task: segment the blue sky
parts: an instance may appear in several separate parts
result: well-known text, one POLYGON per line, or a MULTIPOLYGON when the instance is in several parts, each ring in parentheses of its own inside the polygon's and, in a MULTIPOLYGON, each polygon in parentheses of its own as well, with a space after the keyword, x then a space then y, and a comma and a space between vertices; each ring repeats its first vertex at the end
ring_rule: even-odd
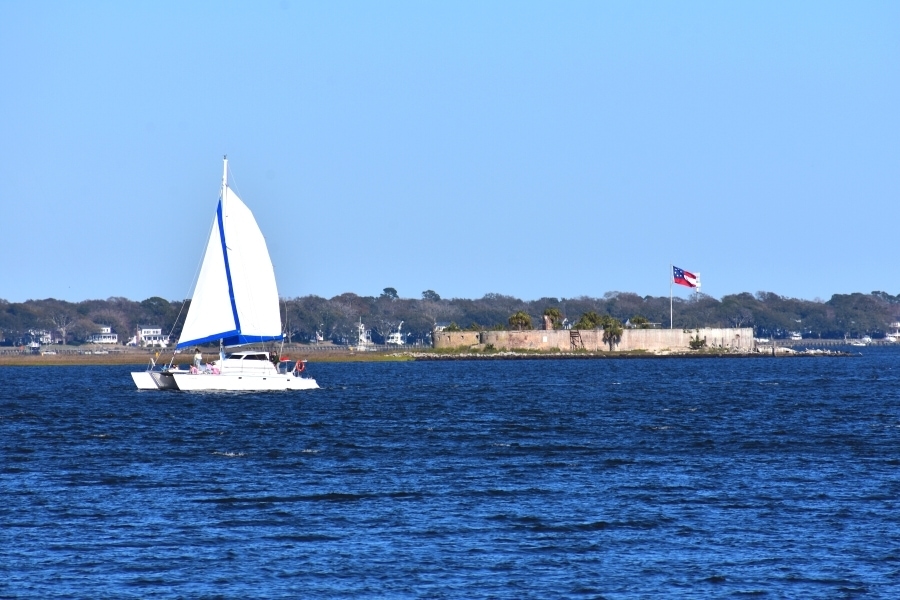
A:
POLYGON ((228 153, 233 186, 257 217, 270 247, 281 296, 377 295, 388 285, 407 298, 432 288, 443 297, 479 297, 491 291, 524 298, 598 296, 612 290, 665 297, 670 263, 702 275, 703 290, 713 296, 762 290, 807 300, 856 291, 900 293, 896 264, 900 209, 900 2, 589 2, 555 3, 489 2, 23 2, 0 2, 0 201, 4 238, 0 261, 0 297, 10 301, 53 297, 73 301, 108 297, 181 299, 189 293, 215 209, 223 155, 228 153))

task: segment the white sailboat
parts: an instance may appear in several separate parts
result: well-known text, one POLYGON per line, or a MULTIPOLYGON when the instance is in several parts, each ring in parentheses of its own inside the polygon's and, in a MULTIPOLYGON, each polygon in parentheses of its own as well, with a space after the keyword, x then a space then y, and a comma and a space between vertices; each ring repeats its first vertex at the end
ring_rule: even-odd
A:
POLYGON ((216 341, 220 343, 219 360, 205 365, 196 365, 189 370, 150 370, 131 374, 138 389, 157 389, 249 391, 314 389, 319 387, 314 379, 303 375, 305 364, 298 361, 292 370, 274 362, 267 351, 247 350, 226 353, 225 349, 257 343, 281 341, 282 333, 278 295, 273 268, 264 238, 250 210, 228 186, 226 156, 220 197, 199 275, 192 296, 191 303, 176 350, 216 341))

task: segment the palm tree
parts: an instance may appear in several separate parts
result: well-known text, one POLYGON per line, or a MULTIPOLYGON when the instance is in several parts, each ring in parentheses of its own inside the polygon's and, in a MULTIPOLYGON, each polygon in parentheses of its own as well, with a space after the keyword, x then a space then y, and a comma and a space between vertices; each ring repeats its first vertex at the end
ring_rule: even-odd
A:
POLYGON ((593 310, 583 314, 579 320, 574 326, 575 329, 590 329, 603 328, 602 341, 610 345, 610 351, 614 350, 614 346, 620 342, 624 329, 621 322, 617 319, 609 315, 599 315, 593 310))
POLYGON ((638 328, 644 329, 649 327, 649 320, 641 315, 635 315, 630 319, 630 323, 634 326, 638 328))
POLYGON ((602 342, 609 344, 610 351, 614 351, 614 346, 620 342, 624 330, 620 321, 610 316, 604 316, 602 325, 603 327, 603 331, 602 342))
POLYGON ((573 327, 575 329, 595 329, 602 326, 602 317, 592 310, 583 314, 573 327))
POLYGON ((558 329, 562 318, 562 313, 558 308, 554 307, 549 307, 544 310, 543 315, 550 318, 551 325, 553 329, 558 329))
POLYGON ((532 329, 532 323, 530 315, 523 311, 519 311, 510 316, 508 321, 511 328, 514 328, 518 330, 528 329, 532 329))

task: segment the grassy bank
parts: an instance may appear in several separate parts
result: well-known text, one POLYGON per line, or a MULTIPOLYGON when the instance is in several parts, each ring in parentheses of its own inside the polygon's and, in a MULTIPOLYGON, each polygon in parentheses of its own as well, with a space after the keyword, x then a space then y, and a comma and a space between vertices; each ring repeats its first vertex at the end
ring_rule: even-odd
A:
MULTIPOLYGON (((0 355, 0 366, 54 366, 77 365, 133 365, 146 366, 153 355, 147 352, 125 351, 99 355, 79 353, 47 355, 33 354, 10 354, 0 355)), ((305 359, 311 363, 352 362, 393 362, 415 360, 410 354, 399 355, 392 352, 374 352, 358 353, 337 351, 325 352, 305 352, 295 349, 281 352, 292 360, 305 359)), ((175 364, 191 364, 193 353, 181 353, 176 360, 175 364)), ((218 355, 214 352, 203 352, 204 361, 214 361, 218 355)), ((157 360, 161 363, 168 363, 173 355, 161 353, 157 360)))

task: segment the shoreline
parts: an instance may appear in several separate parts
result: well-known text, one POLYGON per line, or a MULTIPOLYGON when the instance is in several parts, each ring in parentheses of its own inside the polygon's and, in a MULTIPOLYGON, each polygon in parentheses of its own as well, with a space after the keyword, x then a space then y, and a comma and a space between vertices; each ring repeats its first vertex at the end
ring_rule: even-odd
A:
MULTIPOLYGON (((293 360, 304 359, 311 363, 364 362, 400 362, 415 361, 430 362, 453 361, 542 360, 609 360, 680 359, 690 358, 709 359, 828 357, 849 357, 858 355, 840 351, 810 352, 781 352, 774 356, 769 352, 734 353, 730 352, 669 352, 663 353, 641 352, 596 352, 552 353, 505 351, 486 353, 458 352, 460 353, 417 351, 366 352, 306 352, 292 349, 283 351, 293 360)), ((108 354, 93 354, 75 353, 50 355, 30 354, 10 354, 0 355, 0 366, 119 366, 130 365, 145 369, 150 362, 151 355, 147 353, 125 352, 115 352, 108 354)), ((174 364, 190 364, 191 356, 184 355, 174 364)), ((204 353, 204 359, 214 359, 215 353, 204 353)), ((159 364, 168 364, 168 358, 158 361, 159 364)))
MULTIPOLYGON (((106 355, 74 354, 40 355, 28 354, 12 354, 0 355, 0 367, 5 366, 117 366, 132 365, 142 369, 148 367, 152 355, 131 353, 111 353, 106 355)), ((386 355, 381 353, 361 354, 332 352, 326 353, 305 353, 294 351, 282 353, 289 356, 291 360, 304 359, 311 363, 352 362, 394 362, 415 360, 412 358, 386 355)), ((189 365, 192 361, 192 355, 183 354, 174 364, 189 365)), ((218 358, 217 353, 204 353, 204 363, 218 358)), ((157 358, 157 364, 168 364, 172 355, 157 358)))

